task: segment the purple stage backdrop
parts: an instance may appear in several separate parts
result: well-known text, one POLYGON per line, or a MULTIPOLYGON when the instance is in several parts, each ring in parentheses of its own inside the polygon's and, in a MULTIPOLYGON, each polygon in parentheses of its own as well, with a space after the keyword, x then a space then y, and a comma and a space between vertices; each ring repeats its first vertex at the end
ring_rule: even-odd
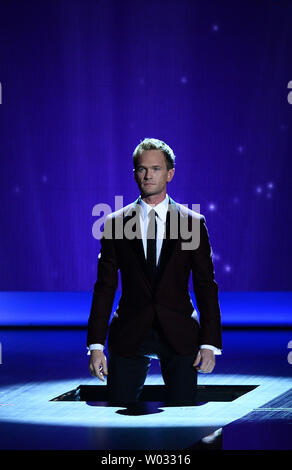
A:
POLYGON ((216 277, 221 291, 269 291, 292 290, 291 261, 291 150, 292 107, 288 98, 288 84, 292 77, 292 2, 260 0, 231 1, 143 0, 0 0, 0 71, 1 233, 0 290, 47 291, 91 291, 96 278, 96 266, 100 243, 92 236, 92 226, 98 217, 92 215, 93 207, 100 202, 115 208, 115 196, 123 196, 124 205, 134 201, 139 195, 132 173, 131 155, 136 145, 145 137, 155 137, 166 141, 173 149, 177 158, 175 178, 168 187, 168 195, 182 204, 200 204, 200 211, 205 215, 213 251, 216 277))

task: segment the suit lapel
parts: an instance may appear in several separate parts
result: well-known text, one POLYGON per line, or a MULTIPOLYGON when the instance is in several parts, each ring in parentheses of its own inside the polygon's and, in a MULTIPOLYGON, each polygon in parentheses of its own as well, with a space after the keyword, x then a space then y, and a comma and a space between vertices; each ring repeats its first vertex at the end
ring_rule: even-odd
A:
POLYGON ((139 212, 140 208, 138 203, 139 197, 134 203, 130 205, 125 214, 123 220, 123 228, 124 238, 130 248, 134 253, 137 257, 138 265, 141 269, 143 273, 146 273, 146 262, 145 258, 141 233, 141 229, 139 219, 139 212), (135 237, 130 239, 127 235, 127 229, 135 233, 135 237))

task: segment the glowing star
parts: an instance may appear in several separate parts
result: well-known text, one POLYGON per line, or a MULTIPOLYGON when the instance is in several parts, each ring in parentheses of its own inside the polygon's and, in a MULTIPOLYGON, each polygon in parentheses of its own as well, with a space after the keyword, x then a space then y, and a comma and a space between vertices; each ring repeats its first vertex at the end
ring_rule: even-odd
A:
POLYGON ((210 211, 214 211, 216 208, 215 204, 214 203, 210 203, 208 206, 208 208, 210 211))

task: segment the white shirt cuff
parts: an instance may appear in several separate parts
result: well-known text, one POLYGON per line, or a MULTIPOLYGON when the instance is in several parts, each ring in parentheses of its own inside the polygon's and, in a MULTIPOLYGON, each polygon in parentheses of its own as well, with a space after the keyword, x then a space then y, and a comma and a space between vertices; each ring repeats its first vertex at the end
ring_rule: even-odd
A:
POLYGON ((211 345, 205 344, 201 345, 200 344, 200 349, 204 348, 205 349, 209 349, 213 351, 215 355, 221 355, 222 353, 223 352, 219 349, 211 345))
POLYGON ((102 344, 96 343, 94 344, 90 344, 88 348, 87 348, 88 350, 87 355, 90 355, 90 351, 93 350, 99 350, 103 351, 104 350, 104 346, 102 344))

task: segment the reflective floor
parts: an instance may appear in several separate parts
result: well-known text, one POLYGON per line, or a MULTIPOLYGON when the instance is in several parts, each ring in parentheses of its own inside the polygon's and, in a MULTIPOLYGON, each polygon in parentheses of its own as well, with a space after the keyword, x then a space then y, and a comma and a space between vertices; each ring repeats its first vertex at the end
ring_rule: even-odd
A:
POLYGON ((154 358, 145 384, 152 389, 151 401, 146 399, 137 409, 110 406, 106 401, 85 398, 78 400, 53 400, 81 386, 105 386, 89 375, 85 344, 87 331, 80 329, 1 329, 2 361, 0 368, 0 449, 115 450, 163 450, 292 450, 292 393, 292 366, 288 360, 288 344, 292 337, 292 330, 223 330, 223 355, 217 358, 216 370, 211 374, 200 374, 198 380, 201 390, 209 393, 201 396, 202 401, 196 406, 176 407, 165 406, 158 392, 163 384, 158 361, 154 358), (214 392, 225 388, 245 388, 245 392, 228 401, 214 392))

